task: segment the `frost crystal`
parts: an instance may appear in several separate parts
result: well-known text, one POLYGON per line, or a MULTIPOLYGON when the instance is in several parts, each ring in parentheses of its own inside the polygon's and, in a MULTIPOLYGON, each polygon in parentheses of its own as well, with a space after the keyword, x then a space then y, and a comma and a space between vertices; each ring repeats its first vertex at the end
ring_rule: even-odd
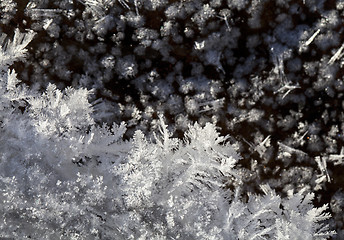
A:
POLYGON ((344 1, 300 0, 214 0, 208 1, 176 0, 0 0, 0 238, 17 239, 240 239, 344 239, 343 196, 341 189, 344 152, 343 15, 344 1))

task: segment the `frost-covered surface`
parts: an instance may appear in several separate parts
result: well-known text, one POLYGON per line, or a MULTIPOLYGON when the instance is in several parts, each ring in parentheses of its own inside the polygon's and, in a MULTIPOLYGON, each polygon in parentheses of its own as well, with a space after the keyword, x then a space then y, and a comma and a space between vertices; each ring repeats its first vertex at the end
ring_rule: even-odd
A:
POLYGON ((219 239, 301 239, 344 238, 343 212, 344 110, 343 58, 344 52, 344 1, 306 0, 301 1, 243 0, 179 1, 165 0, 0 0, 0 173, 0 214, 0 237, 46 239, 219 239))

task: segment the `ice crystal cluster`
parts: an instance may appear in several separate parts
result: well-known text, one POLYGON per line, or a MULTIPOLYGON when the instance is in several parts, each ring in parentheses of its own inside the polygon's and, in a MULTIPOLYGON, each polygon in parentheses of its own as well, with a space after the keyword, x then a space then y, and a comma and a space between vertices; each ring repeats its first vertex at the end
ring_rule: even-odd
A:
POLYGON ((0 0, 0 239, 242 239, 344 239, 344 234, 344 132, 344 1, 339 0, 42 0, 0 0))

